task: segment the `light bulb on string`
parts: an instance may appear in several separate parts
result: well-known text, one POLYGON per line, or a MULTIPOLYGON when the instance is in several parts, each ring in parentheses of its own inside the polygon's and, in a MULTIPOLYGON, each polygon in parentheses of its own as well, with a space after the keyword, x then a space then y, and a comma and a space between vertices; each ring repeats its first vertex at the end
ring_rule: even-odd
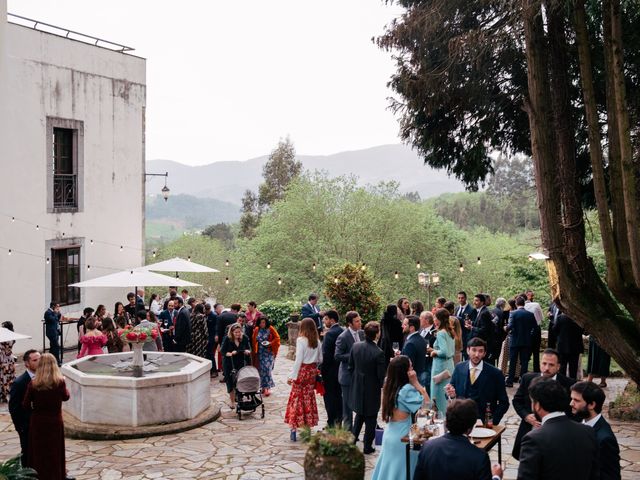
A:
POLYGON ((93 245, 94 244, 94 240, 92 238, 90 241, 90 245, 93 245))
POLYGON ((396 280, 399 279, 399 272, 397 271, 395 271, 394 277, 396 280))
POLYGON ((153 259, 154 258, 156 258, 156 252, 155 248, 152 252, 153 259))
POLYGON ((230 264, 229 260, 227 259, 225 262, 225 266, 228 267, 230 264))
POLYGON ((119 249, 120 252, 124 251, 123 250, 123 246, 121 245, 119 249))
POLYGON ((334 283, 337 284, 339 283, 339 280, 337 276, 335 277, 334 278, 334 283))
POLYGON ((65 237, 65 232, 62 232, 61 235, 63 237, 65 237))
POLYGON ((279 277, 277 282, 279 286, 282 285, 282 279, 279 277))
POLYGON ((532 262, 533 260, 533 258, 530 254, 528 257, 529 262, 532 262))
POLYGON ((416 261, 416 268, 419 269, 421 268, 421 264, 420 261, 416 261))
POLYGON ((188 256, 187 260, 190 262, 191 262, 191 256, 188 256))
POLYGON ((15 221, 15 217, 12 216, 11 219, 12 223, 16 222, 15 221))
POLYGON ((313 271, 316 271, 317 265, 316 267, 316 263, 313 263, 312 268, 313 271))
POLYGON ((462 263, 460 263, 459 269, 460 273, 463 273, 464 271, 464 267, 462 263))
POLYGON ((8 251, 8 256, 11 256, 12 255, 12 251, 10 248, 8 251))
POLYGON ((363 263, 361 267, 361 270, 364 271, 365 271, 367 267, 366 263, 363 263))
POLYGON ((225 280, 225 284, 227 284, 228 286, 229 282, 229 277, 226 277, 225 280))
POLYGON ((39 225, 36 225, 35 229, 36 227, 36 230, 39 230, 39 225))
POLYGON ((267 269, 271 269, 271 264, 272 263, 268 262, 266 267, 267 269))
POLYGON ((91 267, 88 263, 87 267, 87 271, 88 271, 92 268, 91 267))
POLYGON ((477 257, 477 264, 480 265, 481 265, 481 258, 479 257, 477 257))
POLYGON ((49 265, 50 263, 50 259, 48 256, 46 259, 46 264, 49 265))

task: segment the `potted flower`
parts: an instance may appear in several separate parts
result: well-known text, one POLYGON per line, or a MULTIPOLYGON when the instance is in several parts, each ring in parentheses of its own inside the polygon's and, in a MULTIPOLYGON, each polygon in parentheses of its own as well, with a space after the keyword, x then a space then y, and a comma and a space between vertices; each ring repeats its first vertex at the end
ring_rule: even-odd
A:
POLYGON ((331 427, 312 434, 309 427, 301 432, 301 440, 309 444, 304 461, 305 478, 317 480, 364 480, 365 464, 364 455, 353 442, 354 438, 350 431, 339 428, 331 427))
POLYGON ((155 341, 158 335, 157 329, 137 326, 135 327, 128 326, 119 334, 123 342, 127 342, 131 344, 133 348, 133 355, 132 368, 134 377, 143 377, 143 372, 144 359, 143 354, 143 346, 145 343, 155 341))

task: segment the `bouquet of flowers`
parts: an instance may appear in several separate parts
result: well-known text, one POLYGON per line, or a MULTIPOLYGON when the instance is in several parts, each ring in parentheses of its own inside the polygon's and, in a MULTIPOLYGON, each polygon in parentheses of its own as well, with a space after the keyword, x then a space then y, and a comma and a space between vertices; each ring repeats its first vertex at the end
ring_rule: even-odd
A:
POLYGON ((158 334, 158 330, 155 328, 149 328, 137 326, 133 327, 129 325, 125 329, 121 331, 120 336, 123 342, 128 343, 145 343, 153 341, 157 338, 158 334))

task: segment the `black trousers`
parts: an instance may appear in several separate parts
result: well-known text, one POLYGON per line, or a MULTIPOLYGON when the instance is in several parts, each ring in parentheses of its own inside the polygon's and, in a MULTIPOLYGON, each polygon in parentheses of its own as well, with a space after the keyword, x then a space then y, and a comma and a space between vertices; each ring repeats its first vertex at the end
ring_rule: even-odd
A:
POLYGON ((540 357, 541 335, 541 330, 539 326, 535 330, 533 337, 532 345, 533 363, 533 372, 540 372, 540 357))
POLYGON ((59 337, 60 333, 57 327, 47 325, 46 330, 46 335, 49 340, 50 344, 49 352, 57 359, 59 365, 63 364, 62 363, 61 348, 60 350, 59 337))
POLYGON ((375 432, 377 417, 377 415, 373 416, 367 416, 360 414, 356 413, 352 432, 356 440, 358 438, 364 422, 365 427, 365 431, 363 441, 365 451, 366 450, 372 449, 375 436, 375 432))
POLYGON ((520 380, 526 374, 531 352, 528 347, 510 347, 509 352, 510 352, 509 359, 509 373, 508 377, 507 382, 513 384, 514 380, 517 360, 519 356, 521 366, 520 375, 520 380))
POLYGON ((23 467, 27 467, 27 462, 28 440, 28 427, 23 427, 18 429, 17 428, 19 436, 21 448, 21 463, 23 467))
POLYGON ((342 422, 342 417, 343 413, 342 408, 342 389, 336 378, 332 379, 323 376, 324 380, 325 392, 324 399, 324 403, 327 414, 327 424, 329 427, 340 426, 342 422))
POLYGON ((579 354, 560 354, 560 373, 567 376, 567 365, 569 369, 568 376, 573 379, 577 379, 578 366, 579 354))
POLYGON ((206 358, 210 360, 211 360, 212 364, 211 372, 217 372, 218 370, 216 364, 216 353, 217 343, 213 340, 209 340, 207 345, 206 358))

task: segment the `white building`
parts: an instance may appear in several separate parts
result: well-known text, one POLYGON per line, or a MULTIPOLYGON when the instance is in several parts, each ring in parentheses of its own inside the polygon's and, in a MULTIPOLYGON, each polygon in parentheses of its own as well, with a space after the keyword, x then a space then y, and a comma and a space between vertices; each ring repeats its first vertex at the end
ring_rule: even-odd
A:
MULTIPOLYGON (((17 343, 13 350, 20 353, 28 348, 43 348, 42 317, 51 300, 60 302, 64 315, 78 317, 85 306, 95 307, 102 303, 112 312, 115 300, 124 301, 125 289, 74 289, 68 284, 144 264, 144 219, 146 59, 113 50, 114 46, 92 40, 80 41, 65 37, 65 31, 49 29, 57 34, 15 23, 11 14, 7 17, 6 0, 0 0, 0 179, 0 300, 3 306, 2 321, 12 320, 16 331, 31 335, 34 339, 17 343)), ((65 346, 75 345, 76 327, 65 328, 65 346)))

